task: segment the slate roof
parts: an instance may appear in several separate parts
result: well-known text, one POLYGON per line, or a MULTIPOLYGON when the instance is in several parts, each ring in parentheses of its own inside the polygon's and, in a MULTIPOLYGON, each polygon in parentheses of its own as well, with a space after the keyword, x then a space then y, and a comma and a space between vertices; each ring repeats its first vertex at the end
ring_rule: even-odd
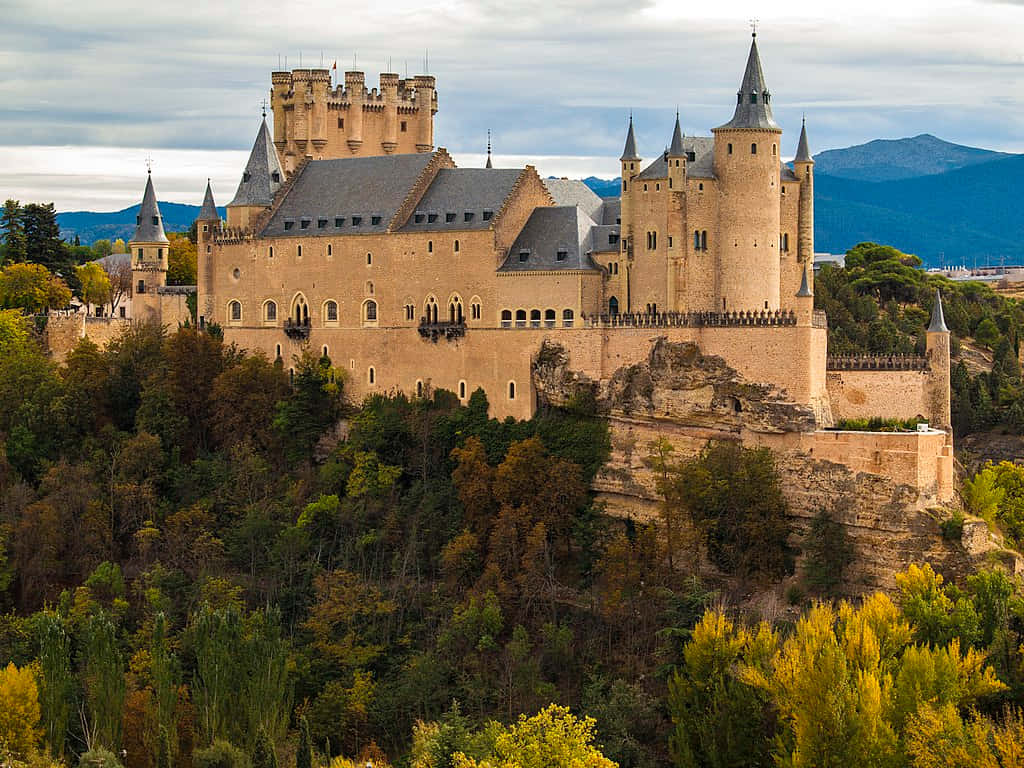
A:
POLYGON ((637 153, 635 136, 633 126, 632 116, 630 116, 628 130, 623 153, 619 161, 639 160, 637 153))
POLYGON ((620 238, 620 225, 597 225, 592 227, 590 235, 591 239, 593 252, 600 252, 604 253, 612 251, 616 252, 621 249, 620 238))
POLYGON ((813 163, 814 161, 809 151, 806 129, 806 121, 802 119, 802 125, 799 139, 797 152, 793 162, 806 162, 813 163))
POLYGON ((414 213, 399 231, 408 232, 487 229, 510 194, 523 171, 519 169, 483 169, 455 168, 440 170, 418 204, 414 213))
POLYGON ((638 175, 638 178, 645 179, 663 179, 668 177, 668 166, 666 154, 663 152, 649 165, 638 175))
POLYGON ((229 206, 260 206, 269 207, 273 201, 274 195, 284 181, 284 174, 266 122, 265 118, 263 119, 236 193, 229 206))
POLYGON ((154 243, 168 243, 162 223, 162 218, 158 206, 151 175, 148 175, 143 199, 137 217, 137 225, 131 242, 154 243))
POLYGON ((621 216, 621 197, 614 198, 604 198, 602 204, 601 219, 594 219, 599 221, 604 225, 619 225, 621 216))
POLYGON ((747 129, 780 130, 773 118, 770 102, 770 96, 762 69, 755 35, 752 40, 744 74, 738 94, 737 103, 733 118, 727 123, 719 127, 719 129, 747 129), (752 93, 754 97, 754 103, 750 103, 752 93))
POLYGON ((781 181, 798 181, 800 180, 792 168, 785 164, 782 164, 780 174, 781 181))
POLYGON ((582 181, 566 179, 550 179, 543 179, 543 184, 551 195, 556 205, 562 206, 569 205, 575 205, 579 207, 593 220, 600 221, 603 200, 582 181))
POLYGON ((949 330, 945 323, 940 290, 937 289, 930 323, 927 331, 931 333, 939 332, 948 334, 949 330))
POLYGON ((676 118, 671 141, 668 151, 669 156, 680 157, 684 155, 685 151, 683 147, 683 143, 678 111, 676 112, 676 118))
POLYGON ((596 271, 597 267, 590 258, 592 247, 591 233, 595 223, 576 205, 562 206, 544 206, 535 208, 530 217, 513 244, 505 261, 497 272, 564 271, 596 271), (559 261, 558 255, 561 250, 565 257, 559 261))
POLYGON ((687 153, 687 176, 694 178, 714 178, 713 166, 714 144, 714 137, 704 137, 683 137, 684 152, 694 154, 694 159, 690 160, 687 153))
POLYGON ((200 221, 219 221, 220 217, 216 207, 209 179, 208 182, 202 206, 197 218, 200 221))
MULTIPOLYGON (((335 235, 383 232, 432 158, 430 153, 409 154, 310 161, 302 170, 263 232, 263 236, 335 235), (340 218, 341 227, 335 226, 340 218)), ((480 171, 491 174, 496 171, 480 171)))

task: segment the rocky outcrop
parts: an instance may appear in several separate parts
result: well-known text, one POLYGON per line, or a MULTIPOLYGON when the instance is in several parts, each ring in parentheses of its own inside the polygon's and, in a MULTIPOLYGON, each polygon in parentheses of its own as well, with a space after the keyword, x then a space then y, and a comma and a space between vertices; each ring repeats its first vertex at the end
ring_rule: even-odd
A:
POLYGON ((535 363, 535 385, 541 401, 561 406, 581 396, 593 397, 599 412, 609 421, 612 446, 611 458, 594 479, 593 487, 610 514, 641 520, 656 518, 658 507, 655 478, 646 462, 654 441, 667 438, 679 456, 695 455, 711 440, 736 440, 748 445, 770 447, 774 453, 793 524, 793 544, 798 550, 815 516, 825 509, 845 528, 857 556, 845 574, 844 592, 852 595, 875 589, 895 590, 894 575, 912 563, 928 562, 951 578, 967 573, 994 553, 1014 565, 1014 558, 975 525, 967 523, 961 543, 943 539, 939 522, 950 516, 950 510, 928 509, 918 489, 866 472, 855 472, 841 464, 814 458, 808 451, 809 435, 816 427, 812 409, 790 401, 785 392, 768 385, 747 381, 718 357, 702 355, 696 343, 672 343, 662 339, 655 342, 645 362, 618 369, 599 382, 571 370, 567 353, 555 344, 546 343, 535 363))

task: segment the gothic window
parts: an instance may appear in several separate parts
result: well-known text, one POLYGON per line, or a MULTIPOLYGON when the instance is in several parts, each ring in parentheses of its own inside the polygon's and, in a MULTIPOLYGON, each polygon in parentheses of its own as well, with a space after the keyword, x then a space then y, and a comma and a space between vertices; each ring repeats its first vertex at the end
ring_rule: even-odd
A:
POLYGON ((425 319, 427 323, 438 323, 438 304, 436 298, 433 296, 429 296, 426 301, 425 306, 425 319))
POLYGON ((757 144, 752 142, 751 147, 751 154, 756 156, 757 152, 757 144))
POLYGON ((264 305, 264 320, 268 322, 276 322, 277 318, 277 307, 275 301, 267 301, 264 305))
POLYGON ((327 322, 338 322, 338 306, 336 302, 332 300, 328 300, 325 305, 325 317, 327 322))
POLYGON ((471 320, 480 320, 482 317, 482 304, 480 298, 475 295, 471 300, 471 320))
POLYGON ((376 322, 378 318, 377 315, 377 303, 372 300, 367 300, 364 304, 364 320, 367 322, 376 322))
POLYGON ((293 300, 292 319, 296 325, 309 326, 309 307, 304 297, 300 294, 293 300))
POLYGON ((613 295, 609 300, 608 304, 609 310, 609 314, 614 315, 619 314, 619 304, 618 299, 613 295))
POLYGON ((232 322, 240 322, 242 318, 242 304, 238 301, 232 301, 230 304, 230 318, 232 322))
POLYGON ((567 328, 572 327, 574 322, 574 311, 571 309, 564 309, 562 315, 562 325, 567 328))
POLYGON ((464 322, 463 304, 461 298, 456 295, 449 299, 448 313, 449 317, 448 318, 450 323, 460 323, 464 322))
POLYGON ((501 311, 501 326, 504 328, 510 328, 512 325, 512 311, 507 309, 501 311))

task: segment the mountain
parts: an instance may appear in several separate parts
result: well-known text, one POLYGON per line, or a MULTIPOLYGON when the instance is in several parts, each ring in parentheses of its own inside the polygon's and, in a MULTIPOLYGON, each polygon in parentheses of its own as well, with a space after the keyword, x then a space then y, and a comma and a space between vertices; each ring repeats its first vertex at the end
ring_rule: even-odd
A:
MULTIPOLYGON (((63 238, 72 241, 77 233, 83 244, 90 244, 96 240, 121 238, 127 241, 133 236, 140 204, 119 211, 99 213, 86 211, 66 212, 58 213, 57 220, 63 238)), ((171 232, 188 230, 198 214, 200 206, 166 202, 159 202, 160 211, 164 219, 165 230, 171 232)), ((222 218, 225 214, 225 208, 219 208, 222 218)))
POLYGON ((619 197, 621 190, 621 178, 609 179, 602 179, 591 176, 583 180, 586 185, 600 197, 619 197))
POLYGON ((1006 153, 954 144, 928 134, 922 134, 914 137, 891 140, 880 139, 848 148, 823 151, 814 157, 817 173, 842 178, 875 182, 899 180, 942 173, 1013 156, 1006 153))

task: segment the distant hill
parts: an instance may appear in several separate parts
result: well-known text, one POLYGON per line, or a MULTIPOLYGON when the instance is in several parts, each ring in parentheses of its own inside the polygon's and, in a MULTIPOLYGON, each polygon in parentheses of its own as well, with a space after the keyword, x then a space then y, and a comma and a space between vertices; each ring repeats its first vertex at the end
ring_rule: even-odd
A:
POLYGON ((604 197, 619 197, 621 189, 621 178, 609 179, 602 179, 591 176, 583 180, 586 185, 599 196, 604 197))
MULTIPOLYGON (((84 211, 58 213, 57 220, 63 237, 71 242, 77 234, 83 244, 90 244, 96 240, 121 238, 128 241, 134 233, 139 204, 119 211, 100 213, 84 211)), ((160 212, 164 219, 165 230, 171 232, 188 230, 198 214, 200 206, 166 202, 159 202, 160 212)), ((225 214, 223 208, 219 208, 222 218, 225 214)))
POLYGON ((891 140, 880 139, 848 148, 824 151, 814 157, 817 173, 848 179, 879 182, 905 179, 928 175, 933 175, 1013 156, 1006 153, 954 144, 928 134, 922 134, 914 137, 891 140))

